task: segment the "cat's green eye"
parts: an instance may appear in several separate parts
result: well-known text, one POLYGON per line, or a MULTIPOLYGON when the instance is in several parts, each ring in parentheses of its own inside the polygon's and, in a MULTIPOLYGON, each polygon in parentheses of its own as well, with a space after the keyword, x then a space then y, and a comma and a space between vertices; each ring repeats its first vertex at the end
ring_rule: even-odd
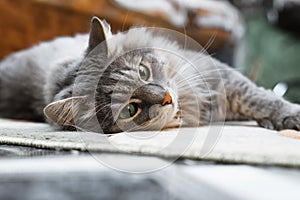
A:
POLYGON ((127 119, 132 117, 137 113, 138 109, 138 107, 136 103, 131 103, 127 105, 122 109, 122 110, 119 115, 119 118, 123 119, 127 119))
POLYGON ((150 76, 150 72, 148 68, 145 66, 141 64, 139 66, 139 74, 141 79, 145 81, 146 81, 148 80, 150 76))

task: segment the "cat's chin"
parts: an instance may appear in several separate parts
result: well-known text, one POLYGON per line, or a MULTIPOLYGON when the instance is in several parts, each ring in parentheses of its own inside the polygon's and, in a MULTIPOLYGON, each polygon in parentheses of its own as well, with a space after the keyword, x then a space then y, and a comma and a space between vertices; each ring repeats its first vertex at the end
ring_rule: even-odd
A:
POLYGON ((160 130, 164 130, 164 129, 180 127, 181 121, 181 120, 178 114, 178 109, 176 104, 172 103, 173 104, 163 106, 164 109, 163 110, 161 115, 163 115, 159 117, 163 119, 164 119, 164 126, 163 124, 160 128, 160 130))
POLYGON ((163 129, 164 130, 172 128, 179 128, 181 126, 182 122, 181 120, 183 120, 180 117, 179 111, 176 112, 176 113, 171 116, 173 116, 165 125, 163 129))
POLYGON ((175 128, 180 128, 181 126, 181 120, 178 118, 173 118, 175 119, 169 122, 169 123, 164 126, 163 130, 165 130, 175 128))

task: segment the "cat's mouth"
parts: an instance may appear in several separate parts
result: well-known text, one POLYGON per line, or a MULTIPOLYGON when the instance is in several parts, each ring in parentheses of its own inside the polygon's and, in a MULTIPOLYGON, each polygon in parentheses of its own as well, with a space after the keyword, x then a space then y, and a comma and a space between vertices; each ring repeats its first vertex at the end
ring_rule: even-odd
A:
MULTIPOLYGON (((148 124, 157 124, 157 128, 162 129, 166 128, 167 127, 174 126, 174 121, 177 121, 179 121, 174 119, 177 119, 179 115, 177 114, 179 113, 176 101, 174 101, 170 104, 164 105, 159 105, 157 104, 152 106, 150 110, 149 111, 149 115, 151 119, 152 120, 149 120, 148 124), (157 110, 156 111, 154 115, 152 111, 151 113, 152 108, 153 110, 157 110)), ((176 126, 179 124, 176 122, 176 126)))
POLYGON ((180 116, 180 111, 178 111, 172 119, 173 120, 171 120, 165 125, 163 129, 165 130, 166 129, 175 128, 179 128, 181 126, 182 122, 181 115, 180 116))

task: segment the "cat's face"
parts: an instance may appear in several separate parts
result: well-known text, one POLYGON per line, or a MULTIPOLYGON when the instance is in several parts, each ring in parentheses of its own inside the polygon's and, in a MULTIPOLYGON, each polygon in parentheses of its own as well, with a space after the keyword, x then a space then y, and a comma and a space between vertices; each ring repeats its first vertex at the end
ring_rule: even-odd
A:
POLYGON ((71 97, 54 102, 48 105, 44 111, 45 115, 53 121, 66 127, 73 126, 88 130, 100 131, 106 133, 113 133, 125 131, 146 130, 160 130, 166 127, 175 120, 178 109, 177 97, 175 85, 170 79, 170 74, 172 70, 166 70, 171 66, 163 58, 163 53, 156 49, 150 48, 140 48, 132 47, 131 44, 135 43, 135 32, 130 32, 131 36, 122 35, 114 36, 115 42, 107 42, 109 35, 109 25, 94 17, 91 24, 91 29, 89 39, 89 44, 85 58, 79 67, 75 80, 71 97), (100 125, 100 129, 93 129, 97 124, 100 125))
POLYGON ((164 63, 154 51, 150 49, 143 49, 128 52, 114 60, 103 73, 98 83, 96 91, 96 108, 97 118, 104 132, 115 132, 141 130, 159 130, 163 128, 174 119, 177 111, 177 97, 175 91, 170 82, 166 71, 167 63, 164 63))

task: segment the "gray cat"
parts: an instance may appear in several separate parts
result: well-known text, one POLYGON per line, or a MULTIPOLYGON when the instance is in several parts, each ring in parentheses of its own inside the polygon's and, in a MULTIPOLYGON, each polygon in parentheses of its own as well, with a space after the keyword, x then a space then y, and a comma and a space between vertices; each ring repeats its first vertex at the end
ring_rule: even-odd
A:
POLYGON ((125 33, 111 34, 110 27, 106 22, 94 17, 91 22, 90 35, 79 35, 72 37, 59 38, 16 53, 3 60, 0 64, 0 117, 40 121, 44 121, 46 116, 49 122, 69 130, 77 129, 108 133, 115 133, 123 131, 150 130, 159 130, 164 128, 184 126, 191 127, 206 125, 213 121, 245 119, 256 120, 260 126, 275 130, 288 129, 300 130, 300 106, 288 102, 269 91, 258 87, 238 72, 210 57, 202 51, 186 49, 175 40, 161 32, 145 28, 131 29, 125 33))

